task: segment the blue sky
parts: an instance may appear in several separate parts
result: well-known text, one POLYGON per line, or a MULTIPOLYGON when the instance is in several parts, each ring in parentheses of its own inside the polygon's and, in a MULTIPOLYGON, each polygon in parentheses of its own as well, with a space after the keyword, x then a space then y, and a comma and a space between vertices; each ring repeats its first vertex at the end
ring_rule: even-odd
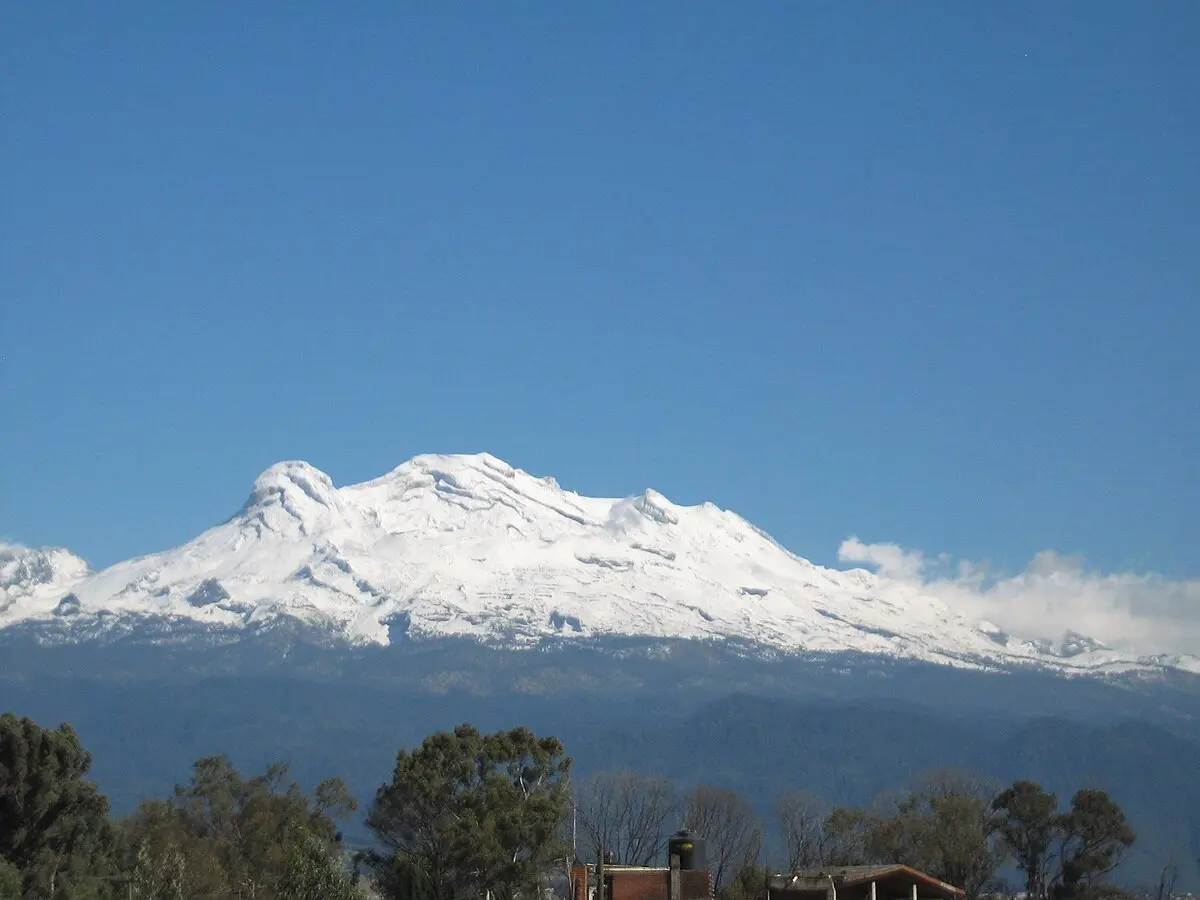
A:
POLYGON ((0 10, 5 196, 0 208, 1 535, 26 544, 65 544, 98 564, 175 545, 235 512, 261 469, 282 458, 305 458, 343 484, 376 476, 419 452, 489 452, 583 493, 622 496, 652 485, 680 503, 710 500, 744 514, 803 556, 831 563, 848 534, 1020 569, 1040 549, 1080 554, 1100 568, 1198 576, 1200 252, 1200 8, 1193 3, 776 3, 130 4, 6 4, 0 10))

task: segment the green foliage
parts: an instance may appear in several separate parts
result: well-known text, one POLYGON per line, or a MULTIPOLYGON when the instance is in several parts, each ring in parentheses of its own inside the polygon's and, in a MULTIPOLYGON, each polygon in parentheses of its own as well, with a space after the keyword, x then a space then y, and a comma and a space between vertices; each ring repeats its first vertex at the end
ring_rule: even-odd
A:
POLYGON ((0 857, 0 900, 20 900, 23 890, 23 879, 20 871, 11 863, 0 857))
POLYGON ((736 876, 730 880, 728 884, 718 889, 715 893, 717 900, 759 900, 764 896, 767 879, 767 871, 757 865, 747 865, 738 872, 736 876))
POLYGON ((330 852, 340 845, 335 820, 351 813, 357 805, 339 779, 330 779, 319 785, 310 799, 297 783, 287 782, 288 767, 275 763, 263 775, 244 779, 223 755, 197 761, 189 784, 178 786, 171 800, 146 802, 122 824, 122 865, 131 874, 137 897, 155 900, 198 894, 237 892, 263 900, 281 898, 280 888, 294 859, 294 849, 288 838, 298 828, 330 852))
POLYGON ((1018 781, 995 797, 992 805, 999 815, 997 829, 1002 843, 1011 853, 1018 867, 1026 875, 1026 891, 1031 898, 1046 897, 1048 884, 1055 898, 1089 898, 1112 897, 1120 892, 1103 881, 1119 864, 1136 837, 1122 810, 1104 791, 1082 790, 1073 795, 1071 811, 1059 814, 1057 797, 1030 781, 1018 781), (1057 871, 1051 880, 1050 873, 1054 861, 1058 863, 1057 871))
POLYGON ((461 725, 452 732, 434 733, 415 752, 400 751, 391 782, 381 785, 366 821, 390 854, 373 857, 378 884, 388 897, 422 896, 440 900, 490 893, 501 900, 536 892, 541 873, 562 850, 559 828, 569 804, 569 761, 558 738, 539 738, 524 728, 484 736, 471 725, 461 725))
POLYGON ((180 848, 171 841, 153 851, 149 842, 143 841, 138 847, 135 864, 130 874, 131 894, 141 900, 176 900, 183 897, 188 875, 187 860, 180 848))
POLYGON ((1058 802, 1056 795, 1044 791, 1039 784, 1021 779, 1000 793, 993 801, 992 806, 999 816, 997 826, 1002 843, 1026 878, 1025 894, 1033 900, 1045 897, 1051 861, 1051 850, 1059 827, 1058 802))
POLYGON ((837 807, 831 811, 825 822, 824 829, 825 838, 823 863, 833 866, 857 865, 873 861, 869 855, 868 846, 872 836, 873 821, 871 816, 863 809, 855 807, 837 807))
POLYGON ((1118 892, 1103 879, 1118 866, 1135 837, 1120 807, 1102 790, 1082 790, 1074 796, 1070 812, 1059 814, 1056 798, 1031 781, 1019 781, 999 792, 987 782, 957 773, 941 772, 928 776, 913 789, 887 801, 878 801, 874 813, 855 807, 836 808, 825 821, 820 844, 823 865, 838 865, 905 863, 964 889, 973 898, 994 887, 998 868, 1010 857, 1024 874, 1030 898, 1045 898, 1048 884, 1056 900, 1092 900, 1115 897, 1118 892))
POLYGON ((327 844, 306 828, 299 826, 293 829, 289 847, 288 861, 276 895, 283 900, 357 900, 361 895, 343 864, 330 850, 327 844))
POLYGON ((961 773, 944 771, 929 774, 908 792, 878 800, 874 812, 852 807, 837 808, 825 821, 822 847, 824 863, 837 866, 875 863, 880 864, 904 863, 964 889, 969 897, 976 897, 992 886, 1006 854, 995 838, 997 817, 991 806, 996 791, 989 783, 961 773))
POLYGON ((892 815, 877 818, 872 827, 868 842, 870 855, 883 862, 903 861, 943 881, 963 888, 969 897, 978 896, 995 878, 1004 856, 993 840, 998 820, 990 806, 996 790, 990 783, 957 772, 937 772, 928 776, 899 800, 892 815))
MULTIPOLYGON (((245 779, 223 755, 196 761, 191 778, 166 799, 147 801, 116 827, 107 820, 107 801, 86 778, 92 760, 69 725, 50 730, 8 714, 0 717, 0 900, 179 900, 204 896, 237 896, 259 900, 358 900, 362 895, 346 868, 336 822, 355 812, 356 802, 340 778, 323 781, 310 795, 289 779, 287 766, 273 764, 261 775, 245 779)), ((538 895, 548 872, 564 860, 571 762, 558 738, 539 738, 524 728, 484 735, 469 724, 428 737, 419 749, 399 752, 391 781, 380 786, 366 821, 386 851, 364 854, 382 896, 396 900, 517 900, 538 895)), ((828 814, 818 798, 796 793, 776 803, 789 863, 793 868, 903 862, 963 888, 974 898, 990 887, 1003 859, 1012 858, 1025 875, 1027 893, 1035 900, 1120 900, 1122 893, 1106 881, 1135 841, 1123 810, 1102 790, 1080 790, 1066 812, 1058 812, 1056 796, 1024 780, 1002 790, 972 777, 942 771, 868 809, 841 806, 828 814)), ((619 851, 632 862, 651 865, 661 854, 665 824, 680 810, 672 781, 624 772, 594 777, 580 794, 579 820, 597 847, 619 851)), ((682 804, 683 820, 706 840, 718 900, 749 900, 762 894, 765 873, 759 867, 764 830, 753 808, 737 791, 702 784, 682 804)))
POLYGON ((85 777, 91 768, 91 757, 72 728, 64 724, 55 729, 42 728, 30 719, 7 713, 0 717, 0 860, 5 860, 9 871, 2 877, 11 883, 13 869, 20 873, 23 894, 43 898, 66 898, 77 896, 95 870, 102 866, 111 842, 107 800, 85 777))
POLYGON ((1135 841, 1135 835, 1122 810, 1103 790, 1080 790, 1072 799, 1072 808, 1058 820, 1061 837, 1060 853, 1060 874, 1055 887, 1055 897, 1070 898, 1093 897, 1110 893, 1111 889, 1102 879, 1112 872, 1135 841))

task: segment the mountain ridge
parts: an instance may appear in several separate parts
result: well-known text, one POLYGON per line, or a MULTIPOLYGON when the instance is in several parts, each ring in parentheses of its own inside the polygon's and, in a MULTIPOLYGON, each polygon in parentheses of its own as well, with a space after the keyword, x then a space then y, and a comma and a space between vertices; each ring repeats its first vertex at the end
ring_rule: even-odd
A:
POLYGON ((417 456, 376 479, 338 488, 328 474, 301 460, 278 462, 259 475, 239 512, 180 547, 125 561, 96 572, 67 550, 0 546, 0 629, 20 624, 84 636, 150 619, 234 632, 290 617, 344 642, 375 643, 461 636, 503 646, 535 646, 542 642, 616 636, 749 642, 769 653, 868 653, 972 668, 1043 667, 1070 674, 1105 674, 1173 668, 1200 673, 1200 659, 1122 654, 1083 634, 1011 636, 988 622, 974 621, 918 590, 862 569, 823 569, 795 554, 745 519, 710 503, 681 507, 653 489, 621 498, 592 498, 563 489, 553 477, 538 477, 485 454, 417 456))

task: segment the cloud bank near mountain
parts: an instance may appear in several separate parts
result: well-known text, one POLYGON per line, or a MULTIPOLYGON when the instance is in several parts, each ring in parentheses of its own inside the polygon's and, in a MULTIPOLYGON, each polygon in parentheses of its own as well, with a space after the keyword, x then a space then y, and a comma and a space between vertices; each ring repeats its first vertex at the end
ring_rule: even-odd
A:
POLYGON ((1043 634, 1075 631, 1097 638, 1115 648, 1138 653, 1195 653, 1200 646, 1200 580, 1173 580, 1155 574, 1131 572, 1105 573, 1088 569, 1082 560, 1047 550, 1036 554, 1024 570, 1014 575, 996 575, 984 564, 952 559, 943 554, 935 557, 892 543, 866 543, 853 536, 842 542, 838 554, 841 562, 873 566, 881 579, 902 588, 933 596, 968 617, 988 620, 1016 634, 1043 634))

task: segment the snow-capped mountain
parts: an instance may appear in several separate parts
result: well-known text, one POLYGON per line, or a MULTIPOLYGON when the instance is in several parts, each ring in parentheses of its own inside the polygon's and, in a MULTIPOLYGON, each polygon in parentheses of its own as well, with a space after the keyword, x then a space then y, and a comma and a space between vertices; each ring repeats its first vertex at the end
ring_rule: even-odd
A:
POLYGON ((336 489, 329 477, 305 462, 281 462, 260 475, 241 511, 181 547, 91 572, 85 562, 67 551, 0 547, 0 629, 20 623, 83 637, 151 620, 235 630, 291 617, 349 642, 385 644, 402 634, 410 639, 457 636, 510 647, 555 640, 624 636, 734 640, 776 651, 815 653, 857 652, 975 667, 1042 666, 1069 672, 1116 672, 1164 665, 1200 671, 1194 658, 1130 658, 1082 635, 1014 637, 987 623, 969 621, 938 600, 865 571, 824 569, 794 555, 739 516, 709 504, 680 507, 652 490, 624 499, 589 498, 564 490, 551 478, 536 478, 487 454, 471 456, 419 456, 376 480, 336 489))
POLYGON ((86 561, 64 549, 57 548, 32 549, 23 547, 0 544, 0 615, 14 605, 19 598, 40 592, 51 594, 56 593, 62 585, 72 583, 90 574, 91 570, 86 561))

